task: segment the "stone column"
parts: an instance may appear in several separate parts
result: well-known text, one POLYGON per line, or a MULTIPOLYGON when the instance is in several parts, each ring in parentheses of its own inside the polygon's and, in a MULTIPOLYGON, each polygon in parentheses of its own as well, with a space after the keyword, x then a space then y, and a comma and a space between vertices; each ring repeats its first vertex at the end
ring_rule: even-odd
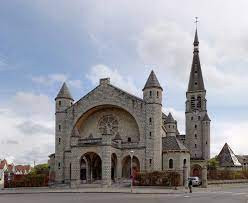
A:
POLYGON ((122 167, 121 160, 122 162, 121 158, 118 157, 117 160, 117 179, 119 182, 122 177, 122 167))
POLYGON ((111 134, 107 133, 102 135, 102 145, 103 143, 102 150, 102 183, 104 187, 110 187, 111 185, 111 151, 111 134))
POLYGON ((76 152, 72 152, 71 170, 71 187, 74 188, 78 187, 80 184, 80 157, 76 156, 76 152))
POLYGON ((202 187, 207 188, 208 184, 207 179, 207 167, 205 164, 202 169, 202 187))
POLYGON ((185 188, 187 189, 188 187, 188 183, 189 173, 188 168, 189 167, 185 166, 183 168, 183 183, 185 188))

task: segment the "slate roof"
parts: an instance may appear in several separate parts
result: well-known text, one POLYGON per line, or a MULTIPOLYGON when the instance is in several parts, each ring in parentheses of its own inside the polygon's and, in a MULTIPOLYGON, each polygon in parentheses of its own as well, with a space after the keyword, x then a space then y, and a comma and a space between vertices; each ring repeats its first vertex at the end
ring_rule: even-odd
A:
POLYGON ((162 138, 162 150, 175 151, 188 151, 188 149, 175 137, 177 136, 167 136, 162 138))
POLYGON ((144 89, 154 87, 162 89, 162 87, 161 87, 159 82, 153 70, 152 70, 149 76, 143 89, 144 91, 144 89))
POLYGON ((188 87, 188 91, 205 91, 204 83, 202 73, 200 61, 199 54, 199 50, 198 46, 199 44, 197 31, 197 29, 195 33, 194 46, 193 59, 191 69, 189 82, 188 87))
POLYGON ((171 113, 170 112, 165 120, 165 123, 176 123, 176 122, 171 113))
POLYGON ((221 167, 240 167, 241 165, 241 163, 239 161, 237 157, 227 143, 225 143, 225 144, 217 157, 217 158, 219 161, 221 167))
POLYGON ((207 113, 206 113, 203 118, 203 121, 211 121, 211 119, 209 117, 207 113))
POLYGON ((74 100, 72 97, 68 87, 67 86, 65 82, 64 82, 56 98, 54 99, 63 98, 74 100))
POLYGON ((248 163, 248 155, 236 155, 236 156, 241 164, 246 163, 248 163))

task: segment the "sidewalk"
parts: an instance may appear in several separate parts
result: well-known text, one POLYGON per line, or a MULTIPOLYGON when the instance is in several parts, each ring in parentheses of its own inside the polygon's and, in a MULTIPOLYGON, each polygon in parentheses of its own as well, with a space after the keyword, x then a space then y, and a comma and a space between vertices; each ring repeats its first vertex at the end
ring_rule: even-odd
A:
MULTIPOLYGON (((130 187, 123 187, 117 188, 119 187, 101 188, 79 188, 75 189, 69 188, 52 188, 44 187, 42 188, 8 188, 1 190, 0 191, 0 195, 9 194, 19 194, 50 193, 131 193, 131 191, 130 187)), ((188 190, 183 187, 178 187, 177 190, 171 188, 155 187, 134 187, 132 193, 137 194, 184 194, 189 192, 188 190)), ((207 188, 194 187, 193 190, 194 193, 210 192, 227 190, 233 188, 244 188, 244 187, 248 188, 248 184, 236 184, 234 185, 211 185, 207 188)))

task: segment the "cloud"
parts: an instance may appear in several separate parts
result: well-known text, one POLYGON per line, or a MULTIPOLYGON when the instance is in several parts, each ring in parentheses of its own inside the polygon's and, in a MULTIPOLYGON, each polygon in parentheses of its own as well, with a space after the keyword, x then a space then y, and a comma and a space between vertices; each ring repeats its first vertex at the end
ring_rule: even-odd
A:
POLYGON ((15 144, 13 145, 18 144, 19 144, 19 142, 15 140, 14 140, 9 139, 4 142, 7 144, 15 144))
POLYGON ((96 85, 99 83, 99 79, 108 77, 111 78, 111 84, 113 84, 123 89, 124 90, 128 91, 135 95, 141 96, 142 91, 137 88, 134 83, 131 77, 124 77, 119 73, 117 69, 111 69, 111 68, 107 66, 102 64, 98 64, 98 65, 93 66, 90 71, 86 76, 92 83, 92 84, 96 85))
POLYGON ((1 104, 0 111, 1 134, 0 135, 0 150, 1 158, 10 157, 9 159, 15 161, 13 162, 22 164, 27 163, 32 163, 34 158, 31 154, 33 149, 39 149, 40 153, 35 159, 37 163, 46 162, 48 158, 48 154, 54 152, 54 146, 53 148, 54 140, 54 106, 50 99, 47 95, 41 94, 35 94, 31 92, 18 92, 12 97, 11 97, 9 102, 5 105, 1 104), (40 137, 37 139, 37 135, 40 137), (14 145, 16 147, 10 147, 14 145))
POLYGON ((46 76, 32 76, 31 79, 34 83, 36 83, 47 86, 52 86, 57 83, 69 82, 67 83, 72 87, 77 88, 81 88, 82 86, 82 84, 80 80, 74 80, 68 79, 68 76, 64 74, 50 74, 46 76))
POLYGON ((24 122, 16 126, 20 131, 21 132, 26 135, 28 136, 28 135, 32 136, 37 135, 41 135, 45 134, 54 135, 54 129, 51 128, 46 126, 47 125, 42 125, 38 123, 35 123, 31 121, 24 121, 24 122))

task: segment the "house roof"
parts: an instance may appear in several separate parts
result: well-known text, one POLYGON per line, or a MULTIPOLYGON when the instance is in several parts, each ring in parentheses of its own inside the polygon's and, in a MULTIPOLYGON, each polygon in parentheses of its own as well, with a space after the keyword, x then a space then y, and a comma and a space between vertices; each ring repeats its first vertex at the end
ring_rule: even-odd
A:
POLYGON ((177 136, 167 136, 162 138, 162 149, 166 151, 188 151, 188 149, 175 137, 177 136))
POLYGON ((7 166, 8 164, 6 160, 5 159, 1 161, 0 162, 0 169, 4 169, 5 165, 7 166))
POLYGON ((217 157, 218 161, 219 160, 221 168, 222 167, 240 167, 241 165, 241 164, 238 159, 237 157, 227 143, 225 143, 225 144, 217 157))

